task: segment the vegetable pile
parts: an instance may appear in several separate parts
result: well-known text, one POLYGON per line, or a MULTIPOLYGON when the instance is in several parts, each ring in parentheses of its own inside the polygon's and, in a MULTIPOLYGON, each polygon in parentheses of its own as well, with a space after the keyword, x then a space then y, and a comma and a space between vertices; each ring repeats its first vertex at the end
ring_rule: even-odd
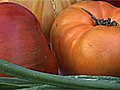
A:
POLYGON ((8 2, 0 3, 0 89, 4 89, 6 90, 10 89, 21 90, 29 90, 52 89, 111 89, 120 90, 120 30, 120 8, 115 7, 107 2, 97 1, 83 1, 72 5, 67 8, 60 13, 55 20, 51 29, 50 36, 50 47, 45 38, 41 28, 41 23, 37 19, 35 15, 28 9, 21 5, 14 3, 8 2))

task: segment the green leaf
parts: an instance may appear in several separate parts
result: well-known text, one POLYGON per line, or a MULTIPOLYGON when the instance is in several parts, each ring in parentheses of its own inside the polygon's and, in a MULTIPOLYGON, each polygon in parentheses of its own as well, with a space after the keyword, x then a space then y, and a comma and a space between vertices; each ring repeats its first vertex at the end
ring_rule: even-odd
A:
MULTIPOLYGON (((84 76, 84 78, 80 76, 79 77, 77 76, 64 76, 49 74, 35 71, 24 68, 20 66, 15 65, 3 60, 0 60, 0 72, 5 74, 8 75, 15 76, 15 77, 27 80, 31 82, 35 82, 37 84, 45 84, 59 87, 64 88, 84 88, 99 89, 116 89, 114 90, 120 89, 120 79, 118 78, 110 77, 112 78, 110 83, 108 83, 109 80, 104 77, 102 79, 92 80, 94 79, 89 77, 91 76, 87 76, 90 78, 88 79, 87 80, 84 76), (118 81, 113 81, 116 80, 118 81), (112 80, 113 79, 115 80, 112 80)), ((96 76, 98 79, 99 77, 100 76, 96 76)), ((94 77, 96 77, 94 76, 92 76, 94 77)))
POLYGON ((54 88, 54 89, 57 88, 58 90, 59 87, 48 85, 38 83, 29 81, 27 80, 17 78, 5 77, 0 77, 0 89, 3 88, 1 89, 8 88, 6 89, 11 89, 15 88, 13 89, 23 88, 21 89, 26 88, 24 89, 32 88, 36 88, 39 89, 37 88, 41 89, 39 88, 44 89, 48 88, 46 89, 51 88, 49 89, 54 88), (2 87, 1 88, 1 86, 2 86, 2 87))
MULTIPOLYGON (((5 77, 0 77, 0 84, 7 83, 13 84, 26 86, 30 85, 30 86, 35 84, 37 83, 26 80, 18 78, 5 77)), ((44 84, 39 84, 42 85, 44 84)))
POLYGON ((52 90, 55 89, 53 90, 58 89, 62 89, 58 87, 58 88, 54 86, 46 85, 42 85, 44 86, 35 86, 28 88, 16 89, 19 90, 38 90, 45 89, 49 90, 47 89, 51 90, 50 89, 52 90))
POLYGON ((9 89, 16 89, 25 88, 29 88, 26 86, 22 86, 13 84, 7 83, 1 83, 0 86, 0 90, 3 89, 1 90, 6 89, 8 90, 9 89))
POLYGON ((8 89, 6 90, 11 89, 16 89, 27 88, 31 88, 33 86, 43 86, 43 84, 39 84, 32 82, 22 79, 16 78, 4 77, 0 77, 0 89, 8 89))

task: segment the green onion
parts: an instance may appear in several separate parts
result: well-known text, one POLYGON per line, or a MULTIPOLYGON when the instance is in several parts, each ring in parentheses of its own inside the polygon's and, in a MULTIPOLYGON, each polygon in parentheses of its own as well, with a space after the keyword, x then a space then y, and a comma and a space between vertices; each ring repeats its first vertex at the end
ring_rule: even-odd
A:
POLYGON ((120 78, 114 77, 108 77, 108 79, 106 75, 106 79, 107 78, 106 80, 104 75, 102 80, 102 78, 101 76, 99 80, 99 76, 88 76, 88 78, 81 76, 63 76, 50 74, 39 72, 33 70, 27 69, 17 65, 12 64, 4 60, 0 60, 0 73, 7 74, 5 75, 10 75, 20 79, 25 79, 23 80, 30 81, 28 83, 32 82, 39 86, 40 83, 40 85, 42 84, 54 86, 64 88, 82 88, 80 89, 84 88, 89 89, 87 88, 96 89, 116 89, 114 90, 120 89, 120 78))

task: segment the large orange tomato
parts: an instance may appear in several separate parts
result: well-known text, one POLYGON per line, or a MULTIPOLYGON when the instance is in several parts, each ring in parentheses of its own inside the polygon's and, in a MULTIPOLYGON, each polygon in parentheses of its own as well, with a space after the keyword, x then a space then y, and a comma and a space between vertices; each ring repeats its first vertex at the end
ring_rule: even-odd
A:
POLYGON ((52 48, 57 56, 60 69, 61 73, 65 75, 74 75, 78 74, 95 75, 103 75, 116 76, 120 76, 120 25, 119 27, 120 21, 120 8, 117 8, 113 6, 108 3, 100 1, 91 1, 89 2, 81 2, 73 5, 69 7, 59 14, 54 23, 51 32, 51 42, 52 48))

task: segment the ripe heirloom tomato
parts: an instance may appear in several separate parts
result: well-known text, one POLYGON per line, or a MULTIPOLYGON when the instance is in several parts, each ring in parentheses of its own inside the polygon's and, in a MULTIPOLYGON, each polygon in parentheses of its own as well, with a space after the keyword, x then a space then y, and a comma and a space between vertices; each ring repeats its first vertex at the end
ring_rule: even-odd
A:
POLYGON ((106 2, 100 1, 87 1, 83 2, 80 2, 73 5, 72 5, 66 9, 61 12, 56 19, 52 27, 51 34, 51 44, 52 48, 55 53, 59 63, 60 71, 65 75, 83 75, 81 74, 88 75, 103 75, 116 76, 120 76, 120 25, 119 27, 120 21, 120 8, 117 8, 106 2))

